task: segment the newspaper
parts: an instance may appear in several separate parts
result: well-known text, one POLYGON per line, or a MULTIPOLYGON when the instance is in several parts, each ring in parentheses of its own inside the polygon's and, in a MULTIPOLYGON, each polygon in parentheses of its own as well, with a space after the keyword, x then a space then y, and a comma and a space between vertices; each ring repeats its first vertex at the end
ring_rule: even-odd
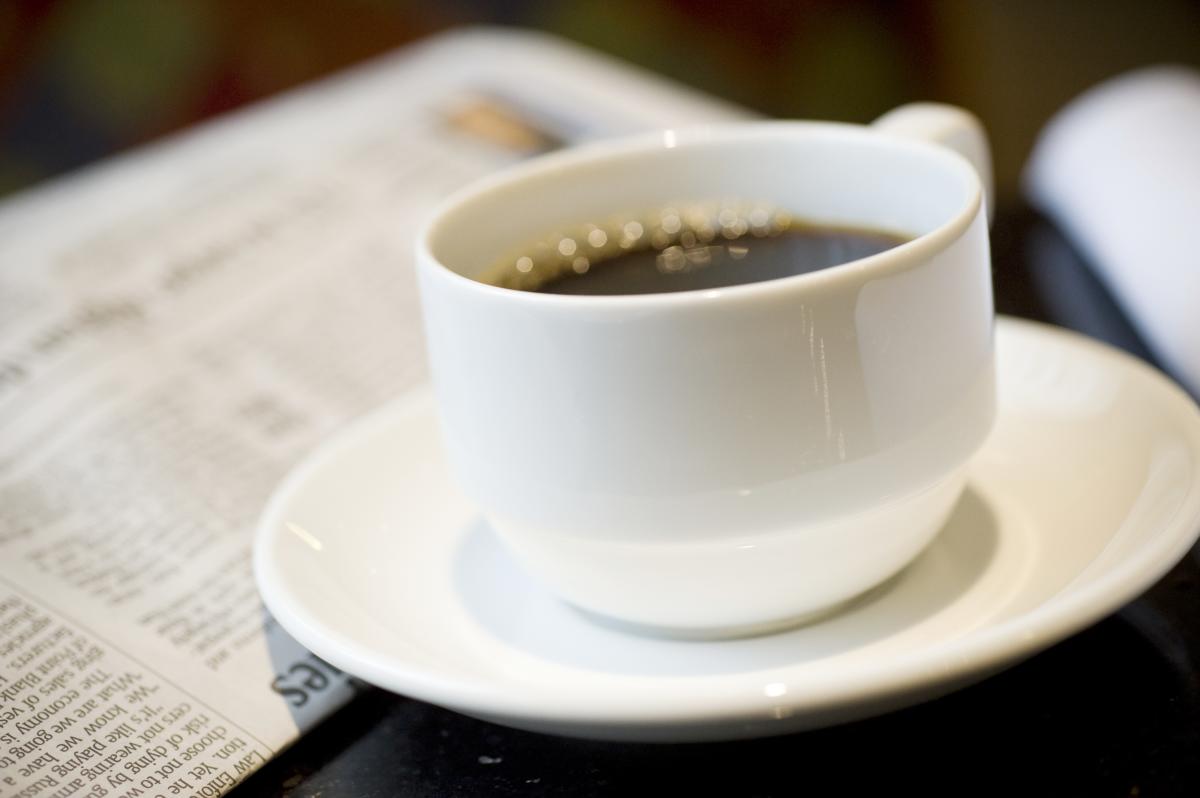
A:
POLYGON ((737 117, 736 110, 559 42, 530 34, 469 31, 448 34, 0 203, 0 797, 221 795, 354 694, 352 681, 299 646, 263 611, 250 573, 253 521, 277 481, 308 449, 350 420, 418 385, 426 378, 410 251, 413 232, 433 203, 455 187, 523 157, 569 143, 643 129, 737 117))

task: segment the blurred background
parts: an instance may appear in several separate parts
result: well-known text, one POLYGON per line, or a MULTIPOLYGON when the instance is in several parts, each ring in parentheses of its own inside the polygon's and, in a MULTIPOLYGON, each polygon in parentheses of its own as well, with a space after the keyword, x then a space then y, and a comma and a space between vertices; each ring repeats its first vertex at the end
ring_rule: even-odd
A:
POLYGON ((0 0, 0 196, 450 27, 485 24, 526 27, 550 32, 614 55, 769 116, 868 121, 906 100, 929 99, 961 104, 981 116, 993 138, 1001 205, 1017 196, 1020 169, 1040 127, 1065 101, 1104 78, 1140 65, 1169 62, 1200 66, 1200 0, 766 0, 740 3, 735 0, 462 0, 434 3, 405 0, 0 0))

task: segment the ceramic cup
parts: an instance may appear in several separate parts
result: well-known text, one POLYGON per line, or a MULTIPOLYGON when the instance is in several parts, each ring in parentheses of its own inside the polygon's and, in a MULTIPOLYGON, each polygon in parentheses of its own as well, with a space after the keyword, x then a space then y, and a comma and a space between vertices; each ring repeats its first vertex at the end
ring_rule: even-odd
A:
POLYGON ((531 161, 462 190, 440 206, 418 240, 417 262, 430 365, 448 458, 463 488, 528 572, 572 604, 593 614, 644 630, 682 636, 735 635, 770 629, 829 609, 884 581, 908 564, 937 534, 963 489, 965 464, 987 436, 994 417, 993 322, 984 174, 988 170, 986 141, 974 117, 946 105, 899 108, 871 127, 813 122, 764 122, 681 130, 581 147, 531 161), (807 221, 910 233, 913 240, 876 255, 808 274, 714 290, 622 296, 571 296, 512 290, 472 280, 503 254, 554 231, 636 210, 731 196, 766 202, 807 221))

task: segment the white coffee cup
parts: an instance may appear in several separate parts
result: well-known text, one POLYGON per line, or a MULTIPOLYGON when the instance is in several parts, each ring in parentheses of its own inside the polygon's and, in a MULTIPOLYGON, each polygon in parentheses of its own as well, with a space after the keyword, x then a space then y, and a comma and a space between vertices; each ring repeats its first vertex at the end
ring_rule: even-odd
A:
POLYGON ((815 122, 764 122, 681 130, 591 145, 539 158, 475 184, 444 202, 418 240, 417 261, 430 364, 448 456, 461 485, 526 569, 569 602, 596 615, 651 631, 687 636, 743 634, 788 624, 838 605, 897 573, 933 539, 961 494, 966 463, 990 431, 994 414, 993 321, 985 189, 978 170, 990 170, 983 132, 970 114, 944 105, 899 108, 871 127, 815 122), (571 296, 512 290, 472 280, 513 249, 556 230, 666 204, 729 197, 766 202, 813 222, 911 233, 915 239, 879 254, 812 273, 714 290, 619 296, 571 296))

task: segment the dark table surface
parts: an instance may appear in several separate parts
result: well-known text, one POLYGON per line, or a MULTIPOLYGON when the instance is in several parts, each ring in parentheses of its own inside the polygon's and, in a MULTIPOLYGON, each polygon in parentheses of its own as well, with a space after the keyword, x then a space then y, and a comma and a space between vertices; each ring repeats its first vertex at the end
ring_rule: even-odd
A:
MULTIPOLYGON (((493 725, 414 700, 370 688, 235 790, 233 796, 399 796, 707 794, 744 796, 894 794, 1118 796, 1200 796, 1200 557, 1196 549, 1145 595, 1097 625, 980 684, 913 708, 838 727, 755 741, 675 745, 603 743, 546 736, 493 725)), ((1024 208, 1002 208, 992 232, 997 310, 1002 313, 1048 321, 1092 335, 1154 362, 1151 354, 1101 284, 1053 226, 1024 208)))

